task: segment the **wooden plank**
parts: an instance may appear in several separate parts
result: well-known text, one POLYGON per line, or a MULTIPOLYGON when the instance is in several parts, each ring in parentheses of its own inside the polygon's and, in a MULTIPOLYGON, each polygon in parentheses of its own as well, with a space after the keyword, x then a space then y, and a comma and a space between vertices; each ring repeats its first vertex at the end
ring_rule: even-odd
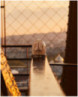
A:
POLYGON ((7 47, 5 48, 12 47, 14 48, 15 47, 20 47, 21 48, 22 47, 27 48, 31 48, 33 46, 31 45, 2 45, 2 47, 7 47))
POLYGON ((30 77, 29 91, 29 95, 32 96, 64 96, 65 95, 57 81, 56 78, 55 78, 53 73, 50 67, 48 62, 47 57, 39 57, 41 58, 37 57, 39 58, 33 58, 31 62, 30 77))
POLYGON ((28 87, 19 87, 19 90, 22 91, 28 90, 28 87))
POLYGON ((59 66, 70 67, 77 67, 78 64, 74 64, 68 63, 52 63, 54 64, 50 64, 50 66, 59 66))

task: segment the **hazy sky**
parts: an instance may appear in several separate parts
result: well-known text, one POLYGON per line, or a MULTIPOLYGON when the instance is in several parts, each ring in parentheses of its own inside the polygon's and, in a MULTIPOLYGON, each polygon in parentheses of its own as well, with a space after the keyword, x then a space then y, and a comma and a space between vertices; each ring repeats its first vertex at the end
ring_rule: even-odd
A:
POLYGON ((69 2, 67 1, 6 1, 5 6, 6 4, 6 31, 8 36, 13 35, 19 35, 17 34, 21 35, 25 34, 42 33, 54 32, 59 33, 57 32, 62 32, 66 31, 67 27, 68 17, 68 10, 69 2))

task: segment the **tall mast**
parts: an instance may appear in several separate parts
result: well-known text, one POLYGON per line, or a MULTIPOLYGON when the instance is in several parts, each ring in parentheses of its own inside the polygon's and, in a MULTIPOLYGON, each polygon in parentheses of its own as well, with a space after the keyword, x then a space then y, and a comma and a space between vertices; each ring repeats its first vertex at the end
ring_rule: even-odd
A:
MULTIPOLYGON (((5 11, 5 1, 3 0, 1 0, 1 45, 6 45, 6 24, 5 11)), ((6 54, 6 50, 5 48, 5 52, 6 54)))

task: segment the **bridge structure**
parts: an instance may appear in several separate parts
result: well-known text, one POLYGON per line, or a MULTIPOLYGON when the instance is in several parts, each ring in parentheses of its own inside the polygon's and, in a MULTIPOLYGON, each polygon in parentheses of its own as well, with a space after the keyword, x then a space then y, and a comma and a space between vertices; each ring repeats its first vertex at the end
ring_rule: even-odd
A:
MULTIPOLYGON (((49 65, 47 57, 47 54, 39 56, 37 54, 36 57, 34 56, 33 55, 31 59, 19 59, 20 60, 30 60, 31 62, 30 73, 28 74, 12 74, 11 69, 9 68, 14 68, 14 66, 9 66, 9 65, 5 56, 2 50, 1 54, 0 52, 1 60, 1 95, 5 96, 9 95, 16 96, 20 96, 22 95, 22 91, 27 92, 27 95, 33 96, 36 95, 53 95, 59 96, 57 95, 77 95, 77 46, 76 48, 77 37, 76 33, 77 31, 77 2, 75 1, 70 3, 70 8, 71 10, 69 12, 69 20, 67 36, 66 54, 65 57, 65 63, 59 64, 51 64, 49 65), (63 77, 62 81, 63 91, 62 89, 57 81, 57 80, 54 75, 52 71, 50 65, 52 66, 62 66, 64 67, 63 74, 62 78, 63 77), (13 76, 15 76, 16 79, 18 75, 19 76, 24 77, 29 76, 29 86, 25 88, 20 88, 16 85, 18 84, 14 78, 13 76), (58 90, 58 91, 55 90, 59 89, 58 90), (74 14, 75 12, 76 14, 74 14), (50 80, 51 78, 51 82, 50 80), (45 93, 46 90, 46 94, 45 93)), ((2 46, 3 48, 10 47, 20 47, 20 45, 18 46, 14 46, 4 44, 6 45, 2 46)), ((21 47, 29 47, 24 45, 21 47)), ((38 50, 38 51, 42 50, 42 47, 38 50)), ((10 60, 15 60, 13 59, 7 59, 10 60)), ((38 48, 41 46, 37 46, 38 48)), ((3 7, 4 6, 0 7, 3 8, 3 7)), ((18 59, 14 59, 17 60, 19 60, 18 59)), ((17 65, 16 69, 18 67, 17 65)), ((28 50, 27 48, 26 51, 28 50)), ((33 46, 29 46, 31 47, 33 46)), ((35 50, 37 50, 36 48, 35 50)), ((21 68, 20 66, 19 68, 21 68)), ((6 54, 6 51, 5 52, 6 54)))
MULTIPOLYGON (((57 81, 57 80, 54 75, 52 70, 51 69, 50 65, 49 65, 47 56, 45 47, 44 43, 40 40, 38 40, 34 45, 33 43, 32 56, 30 67, 30 69, 29 80, 28 91, 27 91, 29 96, 63 96, 65 95, 61 87, 57 81)), ((7 60, 5 56, 4 55, 3 51, 1 49, 1 72, 3 81, 2 84, 1 84, 2 86, 4 81, 4 85, 5 84, 2 88, 4 88, 5 87, 7 92, 6 95, 6 96, 8 95, 17 96, 21 96, 20 88, 18 88, 17 84, 14 78, 9 65, 7 62, 7 60)), ((3 95, 5 95, 5 91, 2 90, 4 89, 1 89, 2 96, 3 95)), ((23 91, 26 92, 26 89, 23 91)))

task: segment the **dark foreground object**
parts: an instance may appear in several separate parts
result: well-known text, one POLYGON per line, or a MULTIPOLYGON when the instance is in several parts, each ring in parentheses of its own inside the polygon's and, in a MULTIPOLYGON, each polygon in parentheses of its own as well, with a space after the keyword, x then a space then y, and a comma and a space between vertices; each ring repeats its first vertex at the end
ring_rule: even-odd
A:
MULTIPOLYGON (((77 1, 70 1, 69 14, 69 19, 68 24, 69 22, 68 26, 67 39, 66 47, 65 62, 66 63, 76 64, 77 65, 77 5, 77 1)), ((62 84, 61 82, 64 92, 65 90, 66 95, 69 96, 76 96, 77 94, 77 67, 78 66, 74 67, 69 66, 71 67, 64 67, 62 79, 62 84)))

